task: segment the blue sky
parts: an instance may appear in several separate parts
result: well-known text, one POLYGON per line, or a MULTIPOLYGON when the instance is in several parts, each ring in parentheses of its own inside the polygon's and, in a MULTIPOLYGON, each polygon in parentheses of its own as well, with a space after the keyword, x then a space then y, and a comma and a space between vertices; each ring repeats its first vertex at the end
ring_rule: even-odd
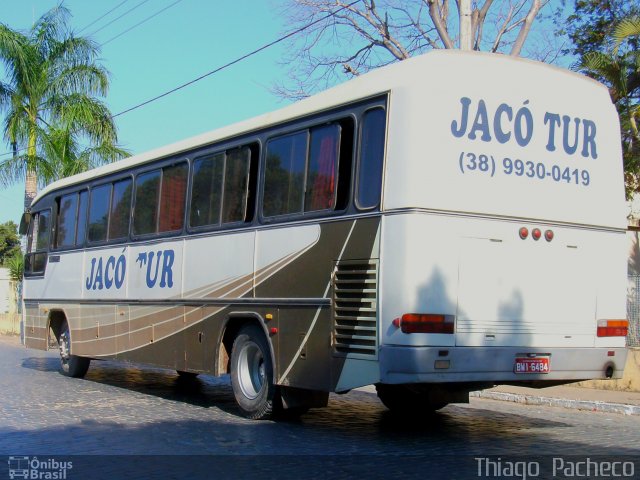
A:
MULTIPOLYGON (((150 0, 111 24, 107 24, 144 0, 129 0, 103 19, 85 29, 92 22, 124 0, 64 0, 73 15, 71 23, 74 30, 90 36, 100 44, 107 42, 102 49, 103 64, 111 73, 111 84, 107 102, 113 114, 119 112, 203 74, 279 37, 286 28, 280 21, 274 8, 275 2, 268 0, 182 0, 145 23, 109 42, 112 38, 153 14, 172 4, 177 0, 150 0)), ((116 119, 121 145, 133 154, 139 153, 281 107, 287 104, 270 92, 271 84, 284 75, 284 68, 278 64, 282 54, 281 45, 277 45, 180 91, 116 119)), ((14 28, 27 29, 45 12, 58 3, 53 0, 0 0, 0 21, 14 28)), ((18 222, 23 210, 24 183, 0 190, 0 223, 9 220, 18 222)), ((9 151, 8 145, 1 143, 0 154, 9 151)))

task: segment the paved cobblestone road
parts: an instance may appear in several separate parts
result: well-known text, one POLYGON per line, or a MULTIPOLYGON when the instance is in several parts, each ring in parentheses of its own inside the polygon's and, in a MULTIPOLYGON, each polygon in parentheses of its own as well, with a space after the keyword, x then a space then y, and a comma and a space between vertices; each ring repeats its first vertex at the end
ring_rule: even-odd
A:
POLYGON ((206 469, 207 478, 301 478, 301 472, 308 478, 477 478, 477 456, 493 456, 505 463, 523 455, 534 455, 547 464, 556 455, 573 455, 579 458, 598 455, 621 456, 636 463, 636 478, 640 478, 640 417, 527 406, 473 398, 469 405, 450 405, 428 420, 401 420, 389 414, 372 393, 360 392, 331 396, 328 409, 312 410, 298 420, 274 422, 245 420, 236 411, 228 378, 203 377, 184 383, 173 371, 129 366, 108 362, 93 362, 85 380, 72 379, 59 375, 57 353, 23 349, 15 337, 0 337, 0 456, 4 455, 0 479, 6 478, 8 456, 37 456, 41 460, 71 456, 76 465, 65 478, 200 478, 206 469), (204 455, 208 457, 185 457, 177 463, 175 455, 204 455), (74 455, 93 455, 97 457, 78 457, 74 455))

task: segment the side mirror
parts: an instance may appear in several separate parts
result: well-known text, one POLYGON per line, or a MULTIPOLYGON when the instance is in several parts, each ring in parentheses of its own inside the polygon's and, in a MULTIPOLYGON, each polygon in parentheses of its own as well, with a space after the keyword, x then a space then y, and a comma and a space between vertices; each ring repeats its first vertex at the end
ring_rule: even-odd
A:
POLYGON ((31 223, 32 216, 30 212, 24 212, 21 218, 20 224, 19 227, 19 234, 24 235, 26 235, 28 232, 30 221, 31 223))

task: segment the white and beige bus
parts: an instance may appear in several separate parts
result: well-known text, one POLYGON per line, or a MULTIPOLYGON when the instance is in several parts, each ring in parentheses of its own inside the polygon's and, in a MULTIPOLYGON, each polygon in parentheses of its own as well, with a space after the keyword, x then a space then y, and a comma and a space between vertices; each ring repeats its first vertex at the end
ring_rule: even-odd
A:
POLYGON ((386 407, 416 414, 468 399, 468 392, 499 384, 545 386, 592 378, 620 378, 625 363, 626 307, 626 222, 618 119, 605 87, 585 77, 535 62, 492 54, 437 51, 377 70, 277 111, 56 182, 40 193, 23 222, 28 235, 24 297, 24 342, 28 348, 46 349, 58 342, 64 374, 82 378, 92 358, 157 365, 188 375, 229 373, 238 408, 249 418, 265 418, 282 409, 300 410, 327 405, 328 394, 373 384, 386 407))

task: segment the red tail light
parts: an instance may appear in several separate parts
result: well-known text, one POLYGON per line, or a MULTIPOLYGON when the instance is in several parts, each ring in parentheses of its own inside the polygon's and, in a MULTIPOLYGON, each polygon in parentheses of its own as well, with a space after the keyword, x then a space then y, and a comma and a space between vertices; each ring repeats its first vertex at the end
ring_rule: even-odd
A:
POLYGON ((597 326, 597 337, 626 337, 628 332, 628 320, 599 320, 597 326))
POLYGON ((401 329, 402 333, 433 333, 454 334, 454 315, 424 314, 405 314, 400 318, 394 318, 393 325, 401 329))
POLYGON ((532 231, 532 238, 537 241, 538 240, 541 238, 542 233, 540 229, 536 228, 535 227, 532 231))

